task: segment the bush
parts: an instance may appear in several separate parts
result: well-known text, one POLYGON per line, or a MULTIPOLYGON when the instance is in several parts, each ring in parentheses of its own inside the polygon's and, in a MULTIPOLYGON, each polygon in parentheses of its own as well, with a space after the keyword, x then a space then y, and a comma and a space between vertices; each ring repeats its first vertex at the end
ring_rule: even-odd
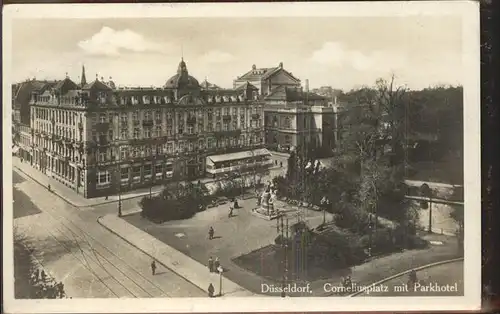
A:
POLYGON ((363 248, 367 250, 371 247, 371 252, 372 256, 382 254, 393 252, 397 250, 394 244, 393 236, 391 230, 383 228, 378 230, 372 234, 367 234, 361 237, 360 241, 363 248))
POLYGON ((150 220, 156 223, 162 223, 166 221, 187 219, 192 217, 198 212, 205 209, 210 198, 204 190, 200 189, 195 185, 189 184, 185 186, 179 185, 172 189, 166 188, 160 195, 149 198, 149 196, 142 198, 139 204, 142 210, 141 216, 150 220))

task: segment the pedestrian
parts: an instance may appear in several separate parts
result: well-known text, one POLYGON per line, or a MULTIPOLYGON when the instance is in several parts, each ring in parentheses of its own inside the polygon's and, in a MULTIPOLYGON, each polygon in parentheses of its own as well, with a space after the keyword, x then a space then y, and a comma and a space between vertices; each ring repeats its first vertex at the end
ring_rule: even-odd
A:
POLYGON ((230 209, 228 214, 228 218, 231 218, 233 215, 233 209, 234 209, 232 205, 230 205, 230 209))
POLYGON ((151 269, 153 277, 154 276, 156 272, 156 264, 154 260, 153 260, 151 264, 151 269))
POLYGON ((43 283, 47 282, 46 281, 46 274, 44 270, 42 270, 41 273, 41 278, 43 283))
POLYGON ((212 240, 214 237, 214 230, 212 226, 210 226, 209 231, 209 240, 212 240))
POLYGON ((48 184, 48 190, 51 191, 51 186, 52 185, 48 184))
POLYGON ((276 161, 275 159, 275 165, 279 164, 278 163, 277 159, 276 161))
POLYGON ((208 262, 208 268, 210 273, 214 272, 214 262, 212 258, 213 257, 209 257, 208 262))
POLYGON ((106 200, 108 200, 108 196, 106 194, 105 199, 106 200))
POLYGON ((214 297, 214 292, 215 290, 213 285, 211 284, 213 283, 210 283, 208 289, 208 296, 210 297, 214 297))
POLYGON ((412 269, 410 273, 409 274, 409 280, 411 284, 412 284, 416 283, 418 279, 417 278, 417 274, 415 269, 412 269))
POLYGON ((280 162, 280 168, 284 167, 283 166, 283 162, 280 162))
POLYGON ((218 257, 217 256, 214 262, 214 271, 218 271, 219 265, 220 267, 220 262, 218 257))

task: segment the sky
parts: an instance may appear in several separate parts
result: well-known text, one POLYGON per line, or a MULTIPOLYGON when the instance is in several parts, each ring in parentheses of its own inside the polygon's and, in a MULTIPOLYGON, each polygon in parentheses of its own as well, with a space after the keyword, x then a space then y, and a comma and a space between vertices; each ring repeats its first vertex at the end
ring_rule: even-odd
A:
POLYGON ((282 61, 285 69, 304 82, 307 78, 311 88, 326 86, 346 90, 374 84, 377 78, 389 78, 394 73, 397 82, 413 89, 419 89, 435 85, 454 85, 463 83, 462 64, 462 23, 460 16, 432 15, 397 17, 290 17, 186 18, 54 19, 14 19, 12 26, 12 73, 14 81, 22 81, 28 78, 45 79, 63 79, 67 73, 74 81, 79 81, 82 65, 85 65, 87 81, 103 77, 107 80, 110 76, 117 85, 128 86, 152 86, 161 87, 176 72, 181 56, 186 61, 189 73, 201 82, 205 79, 222 87, 231 87, 233 80, 251 70, 253 63, 258 67, 276 67, 282 61))

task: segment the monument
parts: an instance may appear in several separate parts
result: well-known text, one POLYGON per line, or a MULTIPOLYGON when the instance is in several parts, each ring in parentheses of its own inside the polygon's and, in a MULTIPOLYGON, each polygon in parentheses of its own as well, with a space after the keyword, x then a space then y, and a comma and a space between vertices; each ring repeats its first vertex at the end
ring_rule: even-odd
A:
POLYGON ((282 213, 276 208, 277 192, 270 182, 266 188, 265 188, 263 193, 257 199, 257 208, 253 209, 251 212, 262 218, 270 220, 280 217, 282 213))

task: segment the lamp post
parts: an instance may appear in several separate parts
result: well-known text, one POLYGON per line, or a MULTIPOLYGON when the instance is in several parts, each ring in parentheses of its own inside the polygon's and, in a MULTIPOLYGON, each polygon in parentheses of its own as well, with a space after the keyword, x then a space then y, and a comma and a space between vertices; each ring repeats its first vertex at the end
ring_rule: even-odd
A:
POLYGON ((223 270, 222 266, 219 265, 217 269, 217 270, 219 273, 220 282, 219 285, 219 296, 222 296, 222 276, 223 270))
POLYGON ((325 196, 324 196, 321 201, 321 203, 323 210, 323 225, 327 224, 326 223, 326 210, 330 203, 329 199, 325 196))

